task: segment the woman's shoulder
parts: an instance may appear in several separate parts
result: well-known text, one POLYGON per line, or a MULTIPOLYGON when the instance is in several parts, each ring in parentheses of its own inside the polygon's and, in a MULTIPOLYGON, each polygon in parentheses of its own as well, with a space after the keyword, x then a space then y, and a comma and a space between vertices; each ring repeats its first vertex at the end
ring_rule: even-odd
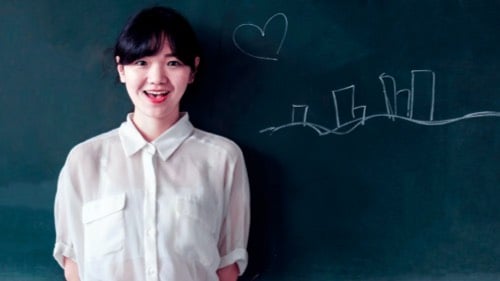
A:
POLYGON ((107 132, 102 133, 79 143, 73 147, 70 151, 68 155, 68 159, 74 158, 79 159, 86 157, 98 156, 102 154, 104 148, 109 146, 114 145, 120 142, 118 131, 118 129, 114 129, 107 132))
POLYGON ((241 151, 240 147, 232 140, 226 137, 199 129, 195 128, 191 138, 191 140, 199 145, 206 146, 207 148, 214 149, 220 152, 224 152, 231 155, 240 155, 241 151))

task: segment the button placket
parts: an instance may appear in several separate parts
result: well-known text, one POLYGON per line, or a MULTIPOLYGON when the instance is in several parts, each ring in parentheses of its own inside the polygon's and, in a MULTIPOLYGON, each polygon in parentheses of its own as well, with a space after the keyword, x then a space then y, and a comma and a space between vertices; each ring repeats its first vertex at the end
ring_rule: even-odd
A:
POLYGON ((156 200, 157 182, 155 170, 155 160, 156 150, 153 145, 148 145, 143 152, 144 184, 145 193, 144 202, 144 246, 145 264, 147 265, 146 272, 146 280, 151 281, 158 281, 157 266, 158 262, 157 257, 156 224, 156 200))

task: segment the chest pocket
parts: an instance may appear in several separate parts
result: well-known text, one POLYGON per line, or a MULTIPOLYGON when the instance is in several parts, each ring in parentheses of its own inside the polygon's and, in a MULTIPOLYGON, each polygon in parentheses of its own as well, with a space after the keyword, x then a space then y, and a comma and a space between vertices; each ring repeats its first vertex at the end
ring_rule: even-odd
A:
POLYGON ((212 206, 213 202, 204 202, 199 199, 191 197, 179 197, 176 202, 177 232, 175 247, 176 251, 181 255, 190 260, 194 260, 200 262, 203 266, 214 270, 218 267, 220 260, 217 244, 218 230, 220 228, 216 225, 217 219, 217 214, 215 206, 212 206))
POLYGON ((124 210, 126 198, 124 193, 98 199, 84 204, 82 211, 82 221, 84 225, 84 248, 86 259, 94 259, 104 255, 112 253, 123 249, 124 243, 124 222, 123 211, 124 210))

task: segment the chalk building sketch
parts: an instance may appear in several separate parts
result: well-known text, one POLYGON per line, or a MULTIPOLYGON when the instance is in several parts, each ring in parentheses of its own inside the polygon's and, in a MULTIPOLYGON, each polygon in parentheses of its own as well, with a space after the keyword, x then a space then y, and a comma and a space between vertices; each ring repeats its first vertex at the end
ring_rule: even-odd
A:
POLYGON ((332 134, 341 135, 349 134, 360 126, 365 125, 367 121, 376 118, 387 118, 392 121, 401 120, 427 126, 435 126, 448 124, 466 119, 486 117, 500 117, 500 112, 490 111, 475 112, 458 117, 440 120, 435 120, 434 115, 436 94, 435 92, 436 76, 433 70, 411 70, 411 85, 409 89, 398 89, 396 80, 393 76, 383 73, 378 77, 382 85, 382 90, 385 103, 386 112, 378 114, 367 115, 367 105, 356 105, 355 96, 355 85, 350 86, 332 91, 332 95, 335 117, 335 128, 330 128, 314 123, 308 121, 309 106, 292 104, 291 117, 290 122, 279 126, 273 126, 260 130, 260 133, 267 133, 271 134, 280 130, 296 126, 311 128, 321 136, 332 134))

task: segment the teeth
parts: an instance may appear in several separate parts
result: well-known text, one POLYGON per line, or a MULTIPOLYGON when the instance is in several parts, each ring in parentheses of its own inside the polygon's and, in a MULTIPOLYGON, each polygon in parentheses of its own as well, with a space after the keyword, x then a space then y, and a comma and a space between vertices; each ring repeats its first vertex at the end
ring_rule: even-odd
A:
POLYGON ((164 96, 168 94, 168 92, 156 93, 150 93, 146 91, 144 91, 144 93, 150 96, 156 97, 160 96, 164 96))

